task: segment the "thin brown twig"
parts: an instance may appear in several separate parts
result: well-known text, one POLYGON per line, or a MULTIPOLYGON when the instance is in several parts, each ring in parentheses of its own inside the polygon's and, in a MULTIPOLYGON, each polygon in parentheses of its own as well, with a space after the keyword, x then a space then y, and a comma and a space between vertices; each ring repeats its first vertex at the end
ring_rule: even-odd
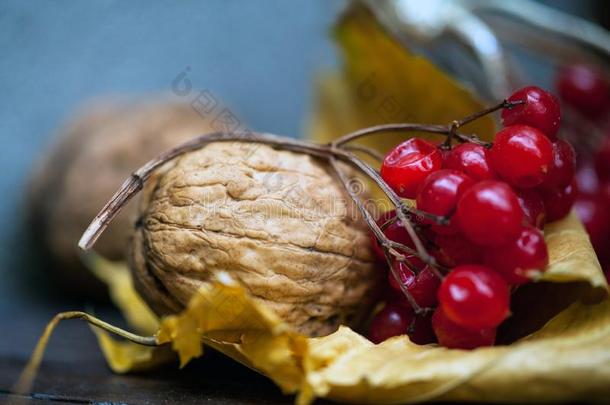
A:
POLYGON ((80 319, 84 320, 88 323, 108 332, 120 336, 129 341, 142 345, 155 347, 160 345, 155 336, 140 336, 112 325, 102 320, 84 312, 78 311, 70 311, 57 314, 46 327, 37 344, 27 364, 13 388, 14 392, 22 394, 28 393, 32 386, 37 371, 42 361, 47 344, 54 330, 61 321, 72 319, 80 319))
POLYGON ((362 145, 353 144, 351 145, 345 145, 344 149, 349 151, 356 152, 360 152, 365 154, 369 156, 378 161, 383 161, 385 156, 376 150, 362 145))
POLYGON ((379 173, 354 155, 348 152, 344 152, 351 158, 350 161, 355 164, 377 183, 378 185, 396 207, 396 213, 398 218, 414 243, 419 257, 426 263, 433 266, 436 265, 436 260, 428 253, 416 232, 410 219, 405 214, 405 212, 412 212, 412 210, 405 206, 400 198, 381 177, 379 173))
POLYGON ((454 136, 458 139, 466 139, 456 131, 461 127, 484 116, 504 108, 511 108, 525 103, 525 100, 510 101, 506 99, 495 105, 455 121, 448 125, 436 125, 409 123, 397 123, 381 124, 357 130, 336 138, 331 144, 336 147, 355 140, 362 137, 378 133, 396 131, 423 132, 441 134, 448 136, 454 136))
POLYGON ((506 99, 501 102, 493 106, 487 108, 480 111, 467 116, 454 122, 457 124, 456 129, 457 129, 463 126, 484 116, 499 110, 505 108, 509 109, 514 107, 525 103, 525 101, 523 100, 510 101, 506 99))
POLYGON ((393 265, 391 256, 394 256, 391 251, 391 247, 395 242, 390 240, 383 232, 370 213, 365 207, 360 198, 349 186, 349 180, 339 166, 335 157, 331 155, 328 158, 330 165, 333 170, 339 178, 345 189, 357 206, 363 217, 383 247, 389 267, 390 271, 400 287, 403 293, 416 313, 418 313, 422 310, 406 287, 401 281, 396 269, 393 265))
POLYGON ((448 134, 448 127, 443 125, 431 125, 407 123, 391 123, 389 124, 383 124, 360 129, 339 137, 330 143, 335 147, 339 147, 346 143, 350 142, 362 137, 378 133, 396 131, 423 132, 442 134, 448 134))
POLYGON ((294 139, 281 137, 270 134, 261 134, 249 132, 235 133, 216 132, 202 135, 171 149, 148 162, 133 173, 121 186, 96 216, 82 236, 78 244, 81 249, 86 250, 90 249, 102 233, 126 203, 130 201, 133 196, 139 192, 152 173, 161 166, 179 156, 202 147, 213 142, 247 142, 267 144, 298 152, 306 153, 320 157, 327 157, 330 149, 326 146, 314 144, 294 139))

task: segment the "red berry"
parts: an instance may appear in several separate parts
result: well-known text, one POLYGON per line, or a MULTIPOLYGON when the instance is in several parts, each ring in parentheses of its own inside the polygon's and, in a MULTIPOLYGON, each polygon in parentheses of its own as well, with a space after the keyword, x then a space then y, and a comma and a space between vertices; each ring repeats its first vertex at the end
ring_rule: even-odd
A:
POLYGON ((474 180, 490 180, 495 178, 496 176, 490 162, 489 152, 485 147, 471 143, 465 143, 459 145, 452 149, 445 159, 444 164, 444 168, 462 171, 474 180))
MULTIPOLYGON (((445 169, 430 174, 425 180, 419 189, 416 200, 418 209, 438 216, 450 217, 455 210, 459 198, 463 193, 466 190, 474 184, 473 180, 466 175, 458 171, 445 169)), ((435 224, 432 228, 439 233, 447 233, 452 234, 458 231, 456 226, 451 225, 445 226, 435 224)))
MULTIPOLYGON (((396 216, 396 210, 390 210, 382 214, 376 221, 377 225, 381 228, 386 237, 391 240, 405 245, 414 249, 415 247, 414 243, 406 230, 402 225, 402 223, 399 219, 394 220, 396 216)), ((386 259, 383 249, 373 234, 371 234, 373 248, 378 259, 385 263, 386 259)))
POLYGON ((576 154, 571 144, 564 140, 560 139, 553 143, 553 158, 548 172, 542 185, 544 187, 550 188, 561 187, 565 187, 571 183, 575 174, 576 162, 576 154))
MULTIPOLYGON (((400 278, 402 285, 404 285, 415 301, 421 307, 431 307, 437 304, 437 292, 440 285, 440 280, 428 266, 424 267, 417 275, 404 264, 400 262, 396 262, 394 267, 400 278)), ((391 271, 390 270, 388 277, 391 287, 402 294, 402 290, 391 271)), ((410 305, 405 296, 403 300, 399 300, 405 305, 410 305)))
POLYGON ((542 188, 540 191, 545 207, 547 223, 561 219, 568 215, 573 205, 577 195, 577 189, 575 180, 573 180, 571 184, 566 187, 550 189, 542 188))
POLYGON ((394 336, 402 335, 407 333, 407 330, 413 318, 413 313, 408 308, 391 303, 387 303, 382 310, 373 317, 369 331, 369 339, 374 343, 378 344, 394 336))
POLYGON ((526 188, 535 187, 543 182, 551 164, 553 156, 553 149, 551 141, 538 129, 524 125, 514 125, 505 128, 497 133, 493 146, 490 152, 492 164, 497 174, 503 179, 515 187, 526 188))
POLYGON ((441 307, 438 307, 432 317, 432 327, 438 339, 439 344, 445 347, 453 349, 462 349, 467 350, 474 349, 478 347, 489 346, 493 346, 495 342, 496 332, 496 328, 473 330, 462 327, 452 321, 446 316, 441 307))
POLYGON ((477 265, 464 265, 455 268, 445 277, 438 291, 438 299, 441 307, 449 319, 461 326, 475 330, 480 329, 493 328, 499 325, 509 314, 509 291, 508 286, 501 276, 489 267, 477 265))
POLYGON ((597 152, 596 152, 594 160, 595 164, 595 169, 598 177, 603 180, 610 180, 610 135, 605 138, 597 152))
POLYGON ((437 342, 436 336, 432 327, 432 320, 430 315, 416 315, 410 330, 408 334, 411 341, 416 344, 423 345, 437 342))
POLYGON ((485 252, 484 257, 485 263, 496 271, 505 279, 507 283, 515 285, 522 284, 529 282, 545 270, 548 263, 548 252, 544 237, 541 231, 532 227, 523 227, 519 236, 515 241, 510 244, 501 247, 489 249, 485 252))
POLYGON ((417 189, 428 175, 433 172, 440 169, 442 165, 442 156, 438 148, 433 144, 427 141, 417 138, 411 138, 397 146, 386 155, 382 164, 380 173, 382 177, 391 188, 401 197, 413 199, 416 197, 417 189))
POLYGON ((546 222, 546 213, 544 203, 540 194, 536 189, 516 189, 515 192, 518 198, 519 203, 523 211, 526 223, 537 228, 542 229, 546 222))
POLYGON ((460 265, 467 264, 479 263, 481 259, 480 247, 474 245, 470 242, 461 234, 457 234, 455 235, 440 235, 436 238, 435 243, 438 248, 434 253, 434 255, 441 265, 451 268, 456 267, 460 265))
POLYGON ((504 126, 519 124, 527 125, 538 129, 551 139, 555 139, 560 123, 561 116, 560 105, 553 95, 538 87, 534 86, 528 86, 514 92, 507 100, 514 101, 522 100, 526 103, 502 110, 502 121, 504 126))
POLYGON ((582 64, 575 64, 561 69, 556 83, 560 97, 567 103, 571 105, 583 114, 592 118, 596 118, 605 112, 608 106, 610 90, 610 86, 598 70, 593 67, 582 64))
POLYGON ((600 196, 594 195, 586 195, 580 194, 576 200, 574 207, 576 213, 583 223, 589 235, 594 248, 599 255, 605 254, 605 250, 610 246, 610 214, 608 211, 608 207, 605 202, 600 196))
POLYGON ((473 243, 483 246, 497 246, 511 242, 516 238, 520 230, 523 218, 523 213, 516 195, 509 185, 499 181, 489 180, 477 183, 465 192, 458 203, 456 214, 458 224, 464 235, 473 243))

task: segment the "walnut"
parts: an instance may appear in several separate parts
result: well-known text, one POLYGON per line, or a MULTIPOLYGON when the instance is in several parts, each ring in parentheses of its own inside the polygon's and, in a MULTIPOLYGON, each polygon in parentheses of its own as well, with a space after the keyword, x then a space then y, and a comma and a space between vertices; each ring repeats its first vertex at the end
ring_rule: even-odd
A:
MULTIPOLYGON (((204 119, 192 109, 190 105, 164 101, 146 102, 107 100, 95 102, 79 114, 60 131, 61 135, 35 171, 31 184, 29 196, 29 217, 36 236, 55 260, 54 267, 71 288, 82 289, 84 285, 90 285, 92 278, 81 266, 76 245, 82 231, 132 170, 162 152, 197 135, 212 131, 209 121, 204 119)), ((121 260, 125 258, 127 242, 137 204, 131 204, 123 211, 101 239, 96 249, 107 258, 121 260)))
POLYGON ((278 150, 266 145, 247 143, 211 143, 203 149, 188 153, 168 164, 150 179, 141 197, 140 213, 131 247, 130 261, 137 289, 153 309, 161 315, 179 312, 188 302, 193 293, 216 271, 226 271, 239 280, 253 296, 263 302, 297 330, 311 336, 325 335, 334 331, 341 324, 357 327, 372 307, 378 281, 378 271, 374 268, 368 229, 340 183, 331 173, 325 164, 308 155, 278 150))

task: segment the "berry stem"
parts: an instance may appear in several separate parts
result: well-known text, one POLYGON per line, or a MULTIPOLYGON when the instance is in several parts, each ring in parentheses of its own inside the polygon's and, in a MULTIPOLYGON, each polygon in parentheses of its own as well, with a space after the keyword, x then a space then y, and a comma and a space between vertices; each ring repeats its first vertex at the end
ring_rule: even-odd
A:
POLYGON ((379 162, 383 161, 384 157, 384 155, 372 148, 367 147, 363 145, 346 145, 343 149, 353 152, 360 152, 365 154, 379 162))
MULTIPOLYGON (((399 257, 393 249, 394 245, 399 245, 411 250, 405 246, 397 243, 387 238, 370 213, 365 207, 360 198, 349 186, 349 180, 345 174, 340 168, 336 158, 332 155, 328 157, 329 164, 341 181, 344 187, 356 205, 367 223, 378 240, 384 248, 384 253, 392 275, 401 287, 403 293, 417 314, 422 310, 405 286, 402 285, 400 278, 392 263, 392 256, 399 257)), ((405 256, 400 255, 403 261, 405 256)))
POLYGON ((469 134, 471 135, 459 133, 455 132, 455 138, 461 143, 471 143, 485 147, 486 149, 490 149, 494 143, 483 141, 480 139, 475 135, 469 134))
MULTIPOLYGON (((514 107, 525 103, 525 101, 523 100, 509 101, 508 99, 504 99, 503 101, 495 105, 465 117, 461 119, 453 122, 457 125, 456 128, 457 129, 463 126, 484 116, 507 107, 509 109, 514 107)), ((450 125, 453 126, 454 124, 450 125)))
POLYGON ((396 282, 400 289, 403 294, 416 314, 420 314, 426 311, 420 305, 416 301, 412 295, 402 281, 397 271, 393 265, 391 257, 390 252, 386 250, 385 253, 387 263, 392 276, 396 282))
MULTIPOLYGON (((427 264, 434 266, 436 265, 436 260, 428 253, 414 228, 411 220, 405 214, 406 211, 412 213, 414 211, 405 206, 400 198, 388 185, 381 177, 379 173, 371 167, 351 153, 346 152, 347 156, 351 162, 357 166, 363 171, 372 179, 373 179, 396 207, 396 213, 398 218, 414 243, 419 257, 427 264)), ((331 145, 332 150, 337 150, 331 145)))
POLYGON ((439 125, 430 125, 410 123, 392 123, 388 124, 382 124, 360 129, 337 138, 330 144, 336 147, 340 147, 344 144, 355 140, 359 138, 378 133, 397 131, 407 131, 412 132, 416 131, 440 134, 447 134, 448 130, 447 126, 439 125))
POLYGON ((443 148, 441 149, 450 150, 452 147, 452 141, 455 136, 456 136, 457 130, 459 126, 459 122, 454 120, 451 125, 448 133, 446 139, 441 146, 443 148))

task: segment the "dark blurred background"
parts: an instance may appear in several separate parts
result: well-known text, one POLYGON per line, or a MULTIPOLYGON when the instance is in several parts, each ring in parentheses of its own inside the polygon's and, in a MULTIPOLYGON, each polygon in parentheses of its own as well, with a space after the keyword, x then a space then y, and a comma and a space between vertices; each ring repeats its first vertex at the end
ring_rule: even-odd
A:
MULTIPOLYGON (((61 292, 46 293, 50 286, 24 268, 36 254, 27 243, 23 231, 23 192, 32 163, 38 158, 64 118, 84 101, 95 96, 110 94, 149 94, 165 91, 177 100, 181 97, 171 92, 172 83, 180 73, 185 73, 196 91, 208 91, 228 106, 243 123, 255 129, 294 136, 300 136, 312 101, 312 83, 318 71, 338 65, 328 31, 344 2, 323 0, 291 2, 278 0, 244 1, 118 1, 36 1, 4 0, 0 3, 0 136, 2 142, 0 165, 0 301, 0 399, 14 399, 9 393, 11 384, 23 365, 45 323, 59 310, 84 308, 85 303, 63 300, 61 292)), ((51 343, 36 390, 40 401, 108 401, 132 403, 193 402, 255 403, 288 401, 265 379, 214 354, 210 366, 195 364, 182 373, 169 371, 153 376, 118 377, 111 374, 95 347, 94 338, 85 325, 72 322, 61 327, 51 343)), ((608 25, 608 6, 606 1, 563 0, 545 3, 608 25)), ((114 320, 117 314, 96 304, 95 311, 114 320)))

